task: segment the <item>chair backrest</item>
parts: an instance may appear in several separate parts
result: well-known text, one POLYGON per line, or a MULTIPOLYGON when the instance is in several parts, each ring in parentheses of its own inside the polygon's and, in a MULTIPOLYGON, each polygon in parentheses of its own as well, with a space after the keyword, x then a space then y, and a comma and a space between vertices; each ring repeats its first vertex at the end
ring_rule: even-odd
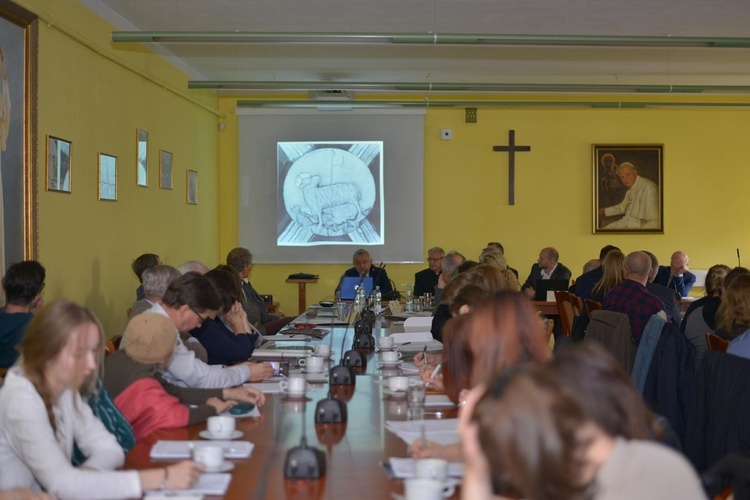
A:
POLYGON ((116 349, 115 345, 113 341, 114 340, 108 339, 105 345, 105 356, 112 354, 116 349))
POLYGON ((628 373, 632 372, 637 350, 632 340, 632 334, 629 319, 627 315, 619 312, 598 310, 593 313, 584 338, 584 342, 598 342, 608 350, 628 373))
POLYGON ((600 310, 602 309, 602 304, 599 302, 590 299, 586 299, 585 303, 589 318, 590 319, 591 319, 593 311, 600 310))
POLYGON ((581 300, 572 293, 564 291, 555 291, 555 296, 558 313, 560 317, 562 333, 567 336, 570 336, 572 331, 574 318, 580 315, 581 309, 581 300))
POLYGON ((722 338, 717 335, 711 333, 707 333, 705 335, 709 350, 714 351, 722 352, 726 352, 728 346, 730 342, 722 338))

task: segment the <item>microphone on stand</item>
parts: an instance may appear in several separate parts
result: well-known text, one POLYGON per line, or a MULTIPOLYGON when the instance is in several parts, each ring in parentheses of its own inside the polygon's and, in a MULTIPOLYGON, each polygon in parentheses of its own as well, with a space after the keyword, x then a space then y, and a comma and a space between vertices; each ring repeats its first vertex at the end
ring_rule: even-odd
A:
POLYGON ((736 249, 737 253, 738 263, 738 267, 741 267, 740 250, 739 248, 736 249))
MULTIPOLYGON (((331 367, 329 374, 329 384, 333 386, 339 385, 346 386, 351 386, 355 384, 355 377, 349 366, 346 362, 346 357, 343 350, 349 327, 348 323, 342 339, 341 350, 341 361, 340 365, 331 367)), ((347 355, 352 351, 347 351, 347 355)))
MULTIPOLYGON (((329 387, 329 392, 327 398, 319 401, 316 406, 314 418, 316 424, 339 424, 346 423, 348 419, 348 409, 345 402, 334 398, 332 392, 329 387)), ((332 339, 333 335, 331 335, 331 349, 332 351, 332 339)), ((333 332, 333 321, 332 319, 331 327, 333 332)), ((316 433, 320 433, 316 426, 316 433)))

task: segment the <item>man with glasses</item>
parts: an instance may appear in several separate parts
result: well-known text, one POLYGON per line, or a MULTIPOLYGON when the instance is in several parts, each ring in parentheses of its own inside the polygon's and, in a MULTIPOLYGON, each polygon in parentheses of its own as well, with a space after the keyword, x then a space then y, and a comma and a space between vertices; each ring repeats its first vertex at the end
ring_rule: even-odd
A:
POLYGON ((168 382, 183 387, 208 388, 225 388, 239 385, 249 380, 261 380, 273 376, 273 370, 269 363, 252 363, 248 361, 231 366, 209 365, 196 358, 195 353, 187 348, 180 336, 179 332, 188 332, 200 326, 208 318, 215 318, 220 308, 220 301, 217 291, 206 277, 197 273, 190 272, 172 281, 164 295, 160 304, 155 304, 148 312, 161 314, 170 318, 175 327, 175 347, 171 358, 163 375, 168 382))
POLYGON ((21 352, 24 338, 27 327, 34 315, 44 304, 41 294, 45 284, 46 270, 38 261, 24 261, 10 266, 2 280, 2 284, 8 304, 0 310, 0 368, 7 368, 13 365, 21 352))
POLYGON ((286 318, 283 313, 273 314, 268 313, 262 298, 249 281, 249 276, 252 265, 252 255, 249 250, 238 246, 230 251, 226 258, 227 265, 237 271, 241 279, 242 288, 241 301, 250 323, 260 329, 261 333, 268 335, 274 335, 282 328, 292 321, 293 317, 286 318))
POLYGON ((442 263, 445 256, 444 250, 439 247, 433 247, 428 250, 428 268, 416 273, 415 276, 415 283, 414 292, 417 297, 421 296, 425 293, 435 293, 435 289, 442 271, 442 263))

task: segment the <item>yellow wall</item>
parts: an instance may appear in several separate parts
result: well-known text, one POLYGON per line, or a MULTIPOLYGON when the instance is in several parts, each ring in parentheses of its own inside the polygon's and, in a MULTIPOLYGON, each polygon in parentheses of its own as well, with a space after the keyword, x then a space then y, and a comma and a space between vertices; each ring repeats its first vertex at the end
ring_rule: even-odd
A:
MULTIPOLYGON (((690 255, 692 268, 706 268, 716 263, 736 264, 736 247, 745 251, 746 266, 750 261, 750 221, 745 216, 746 195, 750 181, 746 148, 750 119, 749 111, 710 109, 688 110, 662 109, 619 110, 479 109, 477 124, 464 124, 464 110, 429 109, 425 122, 425 248, 438 245, 448 250, 455 248, 474 260, 488 241, 497 240, 504 244, 509 264, 519 270, 522 281, 543 246, 556 246, 563 262, 578 276, 585 261, 598 256, 599 248, 612 242, 626 252, 643 249, 651 250, 666 264, 673 250, 682 249, 690 255), (592 235, 592 178, 591 145, 595 143, 664 143, 664 235, 592 235), (492 152, 492 145, 508 145, 508 129, 516 130, 516 144, 532 145, 532 152, 516 155, 516 206, 508 206, 508 155, 492 152), (441 128, 453 128, 453 141, 440 140, 441 128)), ((296 312, 297 286, 283 283, 286 276, 293 272, 320 273, 320 283, 308 287, 308 302, 330 297, 341 271, 350 266, 273 265, 255 265, 252 281, 259 291, 276 295, 286 313, 296 312)), ((222 191, 228 195, 221 200, 222 225, 220 246, 222 254, 237 243, 236 220, 237 121, 233 112, 234 98, 220 98, 220 106, 226 117, 227 128, 220 137, 222 191)), ((388 265, 388 272, 401 289, 423 265, 388 265)))
MULTIPOLYGON (((108 336, 122 333, 128 308, 134 299, 138 283, 129 266, 133 259, 143 252, 158 253, 167 264, 177 265, 194 258, 214 266, 218 261, 218 177, 216 169, 218 153, 217 116, 109 60, 55 27, 42 22, 39 29, 38 126, 39 150, 39 259, 47 269, 46 301, 64 297, 88 306, 101 318, 108 336), (72 195, 44 190, 45 137, 48 133, 72 142, 72 195), (97 152, 104 152, 118 157, 118 202, 97 201, 97 152), (136 187, 136 127, 149 131, 149 188, 136 187), (159 148, 173 153, 174 190, 159 189, 159 148), (186 205, 186 169, 199 171, 199 205, 186 205)), ((113 53, 109 39, 112 27, 73 0, 40 0, 22 3, 25 7, 42 16, 54 15, 61 28, 84 35, 88 43, 108 53, 113 53)), ((158 57, 136 46, 113 51, 117 58, 178 89, 186 89, 188 77, 158 57)), ((217 101, 214 96, 194 94, 203 103, 217 107, 217 101)))

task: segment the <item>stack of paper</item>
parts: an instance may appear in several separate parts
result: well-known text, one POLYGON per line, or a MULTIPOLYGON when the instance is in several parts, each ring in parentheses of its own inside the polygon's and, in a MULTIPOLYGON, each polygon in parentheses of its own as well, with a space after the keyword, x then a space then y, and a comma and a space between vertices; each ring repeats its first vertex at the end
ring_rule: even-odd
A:
POLYGON ((243 385, 248 386, 267 394, 277 394, 281 392, 281 388, 277 380, 272 382, 250 383, 246 383, 243 385))
MULTIPOLYGON (((410 478, 415 476, 415 459, 409 458, 391 457, 389 460, 393 476, 397 478, 410 478)), ((448 476, 451 477, 460 478, 464 476, 464 464, 461 462, 448 462, 448 476)))
MULTIPOLYGON (((192 450, 197 443, 205 443, 205 441, 182 441, 160 440, 151 447, 150 456, 153 459, 186 459, 191 458, 192 450)), ((224 450, 224 457, 230 459, 242 459, 250 457, 254 448, 254 444, 248 441, 211 440, 212 445, 221 446, 224 450)))
POLYGON ((424 426, 425 433, 428 440, 441 445, 447 445, 456 444, 460 441, 457 427, 458 419, 436 419, 438 420, 396 421, 386 421, 385 426, 388 430, 395 433, 400 438, 409 444, 422 436, 422 426, 424 426))
POLYGON ((425 398, 424 407, 444 407, 448 406, 452 407, 456 405, 445 395, 443 394, 428 394, 425 398))

